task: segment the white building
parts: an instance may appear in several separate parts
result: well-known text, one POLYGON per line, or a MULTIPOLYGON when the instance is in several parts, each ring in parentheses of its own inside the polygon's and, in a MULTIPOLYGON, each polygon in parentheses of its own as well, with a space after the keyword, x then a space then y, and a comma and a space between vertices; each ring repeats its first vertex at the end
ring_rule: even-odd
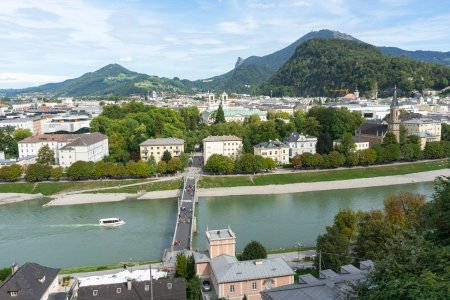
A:
POLYGON ((37 156, 40 148, 46 145, 55 152, 55 159, 56 163, 64 167, 67 167, 77 161, 89 161, 96 162, 102 160, 104 157, 109 155, 108 140, 107 136, 100 133, 92 133, 90 134, 61 134, 39 135, 27 138, 18 143, 19 151, 19 158, 30 156, 37 156))
MULTIPOLYGON (((259 117, 261 121, 267 121, 266 113, 258 109, 252 109, 240 107, 231 107, 225 108, 223 107, 224 114, 226 123, 231 121, 240 122, 244 122, 245 118, 255 115, 259 117)), ((210 106, 207 110, 203 111, 201 115, 203 123, 208 124, 212 124, 214 121, 213 117, 213 113, 218 109, 211 109, 210 106)))
POLYGON ((76 132, 81 129, 89 129, 91 120, 88 116, 84 115, 80 116, 75 115, 71 116, 59 116, 49 119, 43 120, 41 127, 42 133, 48 133, 63 132, 72 133, 76 132))
POLYGON ((0 128, 4 128, 9 127, 14 128, 14 130, 21 129, 29 129, 32 134, 34 134, 34 123, 35 119, 31 118, 17 118, 13 119, 9 119, 1 120, 0 123, 0 128))
MULTIPOLYGON (((355 147, 354 151, 356 151, 368 149, 370 148, 370 145, 369 141, 367 141, 358 137, 354 137, 355 147)), ((338 139, 333 141, 333 147, 337 147, 337 146, 341 145, 342 142, 341 139, 338 139)))
POLYGON ((424 149, 427 142, 433 142, 441 140, 441 122, 430 119, 413 119, 402 122, 405 127, 407 131, 407 135, 414 135, 419 136, 421 144, 421 148, 424 149))
POLYGON ((265 158, 270 158, 279 164, 289 164, 289 154, 290 150, 288 145, 278 140, 273 140, 275 141, 263 142, 258 144, 254 146, 254 155, 259 155, 265 158))
POLYGON ((307 136, 300 134, 296 132, 292 132, 290 136, 285 139, 284 142, 290 147, 289 156, 291 158, 297 155, 301 155, 302 153, 306 153, 306 152, 314 154, 316 153, 316 147, 318 139, 317 137, 311 136, 307 136))
POLYGON ((147 161, 152 156, 154 157, 156 162, 159 162, 162 158, 165 151, 168 151, 172 157, 176 156, 180 156, 181 153, 184 152, 184 140, 176 138, 157 138, 155 139, 149 139, 145 141, 140 144, 140 156, 142 160, 147 161))
POLYGON ((237 156, 239 152, 242 147, 242 139, 238 137, 234 136, 210 136, 204 139, 203 138, 204 165, 212 154, 219 154, 233 158, 237 156))

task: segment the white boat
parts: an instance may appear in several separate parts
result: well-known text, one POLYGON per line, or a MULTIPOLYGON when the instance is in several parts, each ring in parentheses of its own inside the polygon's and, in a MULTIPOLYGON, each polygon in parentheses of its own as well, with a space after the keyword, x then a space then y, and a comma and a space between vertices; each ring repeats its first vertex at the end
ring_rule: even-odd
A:
POLYGON ((125 222, 119 218, 106 218, 102 219, 99 219, 99 225, 101 226, 105 226, 112 227, 119 226, 125 224, 125 222))

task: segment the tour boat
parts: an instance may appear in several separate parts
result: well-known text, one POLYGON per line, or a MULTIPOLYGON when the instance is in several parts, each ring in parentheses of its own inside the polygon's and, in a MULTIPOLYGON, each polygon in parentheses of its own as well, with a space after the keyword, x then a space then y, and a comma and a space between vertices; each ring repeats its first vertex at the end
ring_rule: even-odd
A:
POLYGON ((99 221, 99 225, 101 226, 105 226, 112 227, 119 226, 125 224, 125 222, 119 218, 106 218, 104 219, 100 219, 99 221))

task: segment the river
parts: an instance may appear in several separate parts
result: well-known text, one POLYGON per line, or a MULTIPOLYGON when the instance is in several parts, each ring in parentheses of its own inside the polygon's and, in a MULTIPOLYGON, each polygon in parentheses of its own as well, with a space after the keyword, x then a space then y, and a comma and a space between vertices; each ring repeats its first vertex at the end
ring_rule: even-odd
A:
MULTIPOLYGON (((108 264, 129 261, 159 260, 165 248, 169 247, 174 230, 177 207, 177 199, 153 200, 132 200, 128 201, 85 205, 61 206, 41 208, 48 200, 42 199, 0 206, 0 267, 8 266, 14 262, 22 263, 30 261, 53 267, 66 267, 108 264), (97 225, 98 219, 106 217, 120 217, 128 223, 118 228, 102 228, 97 225)), ((384 199, 387 195, 403 190, 421 193, 431 197, 433 190, 433 182, 379 187, 261 196, 238 196, 201 198, 197 209, 198 221, 198 233, 194 243, 194 248, 205 249, 205 230, 223 228, 230 225, 237 235, 237 250, 241 250, 250 240, 258 240, 268 248, 293 247, 299 242, 306 245, 313 245, 317 235, 324 231, 326 226, 331 224, 334 216, 340 209, 348 207, 357 210, 366 210, 382 208, 384 199)))

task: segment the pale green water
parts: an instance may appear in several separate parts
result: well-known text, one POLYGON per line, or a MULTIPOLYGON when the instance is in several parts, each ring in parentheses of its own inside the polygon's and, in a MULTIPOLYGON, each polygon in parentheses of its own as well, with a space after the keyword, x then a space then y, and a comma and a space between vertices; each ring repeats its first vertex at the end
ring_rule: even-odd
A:
MULTIPOLYGON (((54 267, 64 267, 107 264, 127 261, 131 258, 135 261, 161 259, 164 249, 170 246, 175 224, 177 205, 176 199, 162 200, 134 201, 42 208, 45 200, 31 201, 0 206, 0 267, 9 265, 15 261, 20 263, 31 261, 54 267), (125 220, 126 224, 120 228, 102 228, 96 225, 99 218, 119 217, 125 220)), ((412 184, 372 188, 262 196, 240 196, 201 198, 198 207, 198 231, 196 247, 203 249, 205 244, 204 232, 207 225, 212 229, 223 228, 230 225, 237 235, 237 249, 241 249, 252 239, 262 242, 267 248, 293 247, 297 241, 309 245, 313 244, 317 235, 322 233, 327 225, 331 224, 334 215, 342 208, 350 207, 356 210, 368 210, 382 207, 384 199, 388 194, 404 190, 431 195, 433 190, 433 183, 418 183, 412 184)))

